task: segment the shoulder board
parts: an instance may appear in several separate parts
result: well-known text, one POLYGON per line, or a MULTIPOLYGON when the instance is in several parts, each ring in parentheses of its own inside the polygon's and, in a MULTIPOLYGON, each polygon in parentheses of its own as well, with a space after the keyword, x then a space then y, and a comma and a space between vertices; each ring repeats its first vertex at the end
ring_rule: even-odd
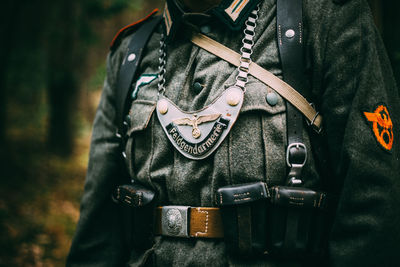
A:
POLYGON ((158 9, 154 9, 153 11, 144 18, 126 26, 119 30, 115 36, 114 37, 110 45, 110 50, 114 50, 120 43, 123 37, 124 37, 130 33, 134 30, 139 26, 149 19, 155 14, 158 12, 158 9))
POLYGON ((343 4, 349 1, 350 0, 333 0, 334 3, 339 4, 343 4))

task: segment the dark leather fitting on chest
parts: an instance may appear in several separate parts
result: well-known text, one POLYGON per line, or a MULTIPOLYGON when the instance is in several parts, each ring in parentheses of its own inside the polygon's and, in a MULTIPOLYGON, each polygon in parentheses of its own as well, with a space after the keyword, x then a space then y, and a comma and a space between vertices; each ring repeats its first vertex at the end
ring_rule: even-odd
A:
MULTIPOLYGON (((303 35, 302 8, 303 0, 277 0, 277 25, 278 47, 281 60, 284 80, 304 96, 307 97, 305 81, 303 51, 303 35)), ((302 162, 305 157, 306 160, 306 148, 303 142, 303 116, 293 105, 287 102, 287 138, 288 142, 287 153, 287 161, 289 166, 288 184, 302 184, 302 171, 305 161, 301 165, 296 164, 296 160, 302 162), (305 149, 299 149, 299 146, 305 149), (293 162, 293 164, 288 163, 293 162)))
POLYGON ((268 198, 268 193, 266 184, 262 182, 255 182, 257 183, 252 183, 222 187, 218 189, 217 193, 216 198, 217 205, 221 206, 234 205, 242 204, 252 202, 259 200, 268 198))
POLYGON ((324 252, 324 244, 327 228, 327 214, 326 210, 327 204, 327 195, 322 192, 317 192, 310 189, 298 187, 276 186, 271 189, 271 207, 269 215, 269 231, 270 235, 268 239, 270 252, 279 257, 288 258, 309 258, 321 256, 324 252))
POLYGON ((279 186, 272 188, 271 193, 271 203, 277 205, 288 207, 308 208, 312 208, 325 209, 327 206, 327 195, 323 192, 317 192, 307 188, 279 186))
POLYGON ((144 187, 138 184, 132 185, 124 185, 118 186, 111 196, 114 202, 132 207, 143 207, 151 203, 155 196, 155 192, 144 187))
POLYGON ((138 184, 119 185, 112 194, 112 200, 120 206, 126 213, 130 215, 130 218, 123 222, 128 224, 125 237, 127 241, 127 244, 131 244, 135 248, 141 250, 149 249, 153 245, 154 239, 154 235, 153 231, 154 227, 154 207, 155 201, 153 201, 155 197, 155 192, 138 184))
POLYGON ((261 254, 266 250, 267 230, 265 226, 267 222, 268 191, 265 183, 261 182, 243 184, 223 187, 217 190, 217 198, 216 196, 217 205, 221 206, 221 212, 224 231, 224 238, 226 242, 227 248, 232 254, 243 255, 261 254))

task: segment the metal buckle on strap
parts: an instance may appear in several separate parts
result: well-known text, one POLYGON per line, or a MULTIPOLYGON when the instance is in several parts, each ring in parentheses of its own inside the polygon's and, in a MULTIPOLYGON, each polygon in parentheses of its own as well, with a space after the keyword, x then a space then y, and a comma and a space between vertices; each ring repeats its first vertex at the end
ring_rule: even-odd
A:
POLYGON ((303 182, 300 178, 302 169, 304 166, 307 160, 307 150, 306 146, 302 143, 292 143, 287 147, 286 156, 286 162, 289 168, 290 168, 288 180, 288 185, 291 186, 299 186, 303 184, 303 182), (301 156, 300 161, 298 158, 296 163, 293 163, 291 159, 292 148, 295 148, 297 151, 301 156))
POLYGON ((307 160, 307 150, 306 146, 302 143, 292 143, 287 147, 286 154, 286 162, 289 168, 290 167, 294 166, 299 167, 303 167, 305 164, 307 160), (291 150, 292 148, 301 149, 303 149, 303 159, 301 163, 292 163, 290 159, 291 154, 290 156, 291 150))
POLYGON ((162 206, 161 229, 161 234, 166 236, 177 237, 185 237, 189 238, 189 226, 188 228, 189 220, 189 214, 190 206, 162 206))

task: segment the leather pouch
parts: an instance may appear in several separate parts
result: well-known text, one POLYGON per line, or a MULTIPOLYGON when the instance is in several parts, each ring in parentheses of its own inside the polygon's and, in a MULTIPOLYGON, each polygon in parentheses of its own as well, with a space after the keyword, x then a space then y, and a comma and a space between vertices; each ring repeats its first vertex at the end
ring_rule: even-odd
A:
POLYGON ((131 207, 143 207, 147 205, 152 202, 155 196, 154 191, 148 189, 138 184, 129 184, 127 185, 121 185, 117 187, 112 196, 113 201, 119 204, 122 204, 131 207))
POLYGON ((224 229, 224 236, 228 250, 231 252, 243 255, 250 255, 254 253, 262 253, 266 250, 267 230, 265 226, 267 219, 268 192, 265 183, 261 182, 245 184, 231 186, 226 186, 218 189, 216 199, 217 203, 221 208, 221 212, 224 229))
POLYGON ((153 244, 154 214, 154 204, 155 192, 138 184, 129 184, 127 185, 121 185, 116 188, 112 195, 113 201, 124 206, 124 209, 130 209, 132 216, 131 227, 129 228, 133 231, 130 235, 132 240, 129 242, 136 248, 142 250, 150 248, 153 244))
POLYGON ((269 230, 268 245, 270 252, 276 255, 284 257, 302 257, 310 255, 317 255, 321 253, 323 249, 323 242, 324 230, 326 215, 325 211, 327 204, 327 197, 325 193, 316 191, 306 188, 280 186, 272 187, 271 194, 271 207, 268 214, 269 220, 268 224, 269 230))

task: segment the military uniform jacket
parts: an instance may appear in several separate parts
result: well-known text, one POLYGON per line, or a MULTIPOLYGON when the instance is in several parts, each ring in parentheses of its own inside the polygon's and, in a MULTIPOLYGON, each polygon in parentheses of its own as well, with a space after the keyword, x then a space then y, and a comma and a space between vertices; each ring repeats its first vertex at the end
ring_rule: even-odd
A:
MULTIPOLYGON (((325 189, 338 195, 338 204, 329 240, 324 266, 392 266, 398 261, 400 212, 398 207, 400 203, 399 119, 400 115, 399 95, 382 42, 374 26, 367 2, 363 0, 351 0, 339 5, 330 0, 305 0, 303 4, 305 57, 309 91, 308 99, 312 100, 325 119, 323 140, 329 164, 321 166, 316 155, 310 151, 303 175, 306 187, 317 188, 328 185, 325 189), (380 138, 377 124, 364 113, 374 113, 378 107, 385 107, 392 123, 392 147, 388 149, 389 140, 380 138), (329 167, 329 175, 323 175, 329 167)), ((285 157, 286 135, 286 107, 283 99, 277 94, 277 103, 268 103, 266 95, 275 91, 250 75, 240 116, 228 136, 212 156, 200 161, 186 159, 171 145, 162 129, 155 113, 158 88, 156 79, 140 86, 129 110, 131 119, 128 131, 129 138, 126 148, 128 170, 135 180, 157 192, 157 205, 215 206, 214 192, 221 186, 264 180, 269 186, 283 184, 287 176, 285 157)), ((122 180, 119 141, 115 136, 116 126, 115 100, 116 80, 131 36, 127 36, 108 57, 107 74, 101 100, 95 117, 87 178, 81 208, 81 215, 68 259, 67 266, 123 266, 128 263, 133 266, 148 262, 162 266, 256 266, 302 266, 300 262, 269 258, 240 258, 227 254, 223 240, 190 239, 155 237, 155 245, 149 249, 133 249, 130 243, 130 221, 125 219, 124 210, 112 202, 110 195, 116 185, 128 182, 122 180)), ((184 110, 197 110, 210 103, 226 88, 235 83, 236 67, 195 46, 180 31, 168 45, 168 53, 165 95, 184 110)), ((276 31, 276 4, 274 0, 266 0, 261 2, 252 60, 281 78, 282 72, 278 53, 276 31)), ((187 22, 194 20, 208 36, 236 51, 241 47, 242 33, 228 30, 222 23, 212 23, 212 18, 187 16, 187 22)), ((161 26, 152 36, 145 50, 137 78, 158 74, 159 43, 162 29, 161 26)), ((319 144, 306 128, 303 141, 311 147, 319 144)))

